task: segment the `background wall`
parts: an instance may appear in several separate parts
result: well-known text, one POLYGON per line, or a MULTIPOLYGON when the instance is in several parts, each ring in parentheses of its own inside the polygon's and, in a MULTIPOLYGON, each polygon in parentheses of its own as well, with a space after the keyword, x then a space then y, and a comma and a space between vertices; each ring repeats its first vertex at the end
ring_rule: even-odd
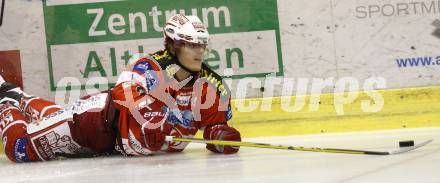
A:
MULTIPOLYGON (((415 2, 403 0, 372 1, 336 0, 310 2, 303 0, 266 0, 212 1, 190 0, 183 3, 179 1, 163 1, 157 2, 144 0, 130 1, 84 1, 80 0, 48 1, 28 1, 20 0, 5 2, 2 24, 0 28, 0 50, 20 50, 23 83, 26 91, 52 99, 58 82, 64 77, 75 77, 84 85, 94 77, 107 77, 112 84, 124 65, 127 56, 139 52, 151 52, 162 48, 161 28, 166 18, 178 11, 196 12, 209 27, 212 37, 212 52, 207 63, 222 75, 226 68, 233 68, 234 85, 240 77, 259 76, 264 87, 264 78, 267 74, 276 73, 269 76, 297 78, 338 78, 350 76, 358 79, 362 83, 364 79, 371 77, 384 77, 387 82, 386 88, 397 88, 440 85, 440 75, 439 55, 440 38, 434 33, 437 29, 433 23, 438 18, 440 11, 439 1, 425 1, 415 2), (134 21, 130 21, 130 13, 134 17, 134 21)), ((262 89, 249 89, 249 97, 263 96, 262 89)), ((334 92, 330 85, 323 92, 334 92)), ((281 95, 278 88, 274 95, 281 95)), ((64 88, 60 82, 58 88, 64 88)))
MULTIPOLYGON (((197 14, 209 28, 212 38, 211 51, 205 62, 220 74, 229 73, 226 78, 231 84, 234 98, 255 98, 286 95, 294 95, 299 89, 304 88, 303 94, 312 94, 312 79, 321 80, 329 79, 323 88, 323 93, 334 93, 337 81, 349 77, 356 79, 361 87, 367 78, 384 78, 386 85, 375 87, 384 90, 395 89, 394 92, 385 92, 385 107, 381 114, 386 116, 399 115, 413 111, 414 115, 424 113, 438 115, 437 108, 428 106, 439 100, 437 87, 440 83, 440 35, 439 24, 440 1, 376 0, 365 1, 355 0, 337 0, 317 1, 295 0, 197 0, 176 1, 166 0, 159 1, 137 0, 124 1, 112 0, 57 0, 37 1, 17 0, 4 2, 2 22, 0 29, 0 52, 10 52, 19 53, 18 64, 5 66, 0 64, 3 70, 13 71, 22 76, 21 80, 25 91, 46 98, 55 99, 55 91, 83 91, 96 87, 103 89, 115 82, 117 76, 124 67, 130 55, 140 52, 149 53, 163 48, 162 35, 162 27, 166 19, 177 12, 189 14, 197 14), (257 77, 253 84, 246 85, 247 91, 243 96, 243 88, 239 88, 236 84, 247 82, 249 77, 257 77), (291 83, 294 87, 292 92, 283 94, 283 85, 291 83), (418 109, 412 109, 413 104, 419 102, 421 96, 424 102, 418 109), (296 87, 301 78, 306 79, 305 87, 296 87), (103 78, 106 82, 94 85, 103 78), (409 89, 415 87, 425 87, 419 90, 409 89), (414 97, 401 97, 409 93, 414 97), (273 89, 266 83, 274 83, 273 89), (400 106, 392 109, 390 105, 400 106)), ((251 113, 261 121, 292 122, 292 119, 318 117, 322 118, 337 117, 334 109, 323 109, 310 114, 288 113, 275 115, 257 116, 261 113, 251 113)), ((235 108, 239 123, 256 121, 235 108)), ((334 107, 334 100, 330 97, 323 97, 320 103, 327 103, 330 107, 334 107)), ((366 114, 361 112, 347 113, 345 118, 350 120, 350 114, 358 117, 366 114)), ((398 128, 404 126, 401 117, 395 120, 397 125, 389 128, 398 128)), ((359 108, 361 100, 356 100, 349 108, 359 108)), ((322 124, 318 123, 314 132, 322 131, 322 124)), ((420 126, 421 121, 416 118, 412 121, 420 126)), ((4 57, 0 54, 0 61, 4 62, 4 57)), ((428 126, 437 125, 431 121, 428 126)))

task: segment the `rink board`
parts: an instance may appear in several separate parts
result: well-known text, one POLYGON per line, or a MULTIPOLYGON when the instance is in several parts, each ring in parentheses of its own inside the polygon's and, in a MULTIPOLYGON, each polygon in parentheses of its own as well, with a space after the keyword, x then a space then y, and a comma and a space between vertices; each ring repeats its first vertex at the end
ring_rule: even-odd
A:
MULTIPOLYGON (((359 93, 359 96, 353 103, 344 105, 344 115, 338 115, 335 111, 333 94, 325 94, 321 95, 321 103, 318 111, 313 112, 309 111, 310 100, 310 96, 306 96, 305 107, 297 112, 286 112, 282 110, 279 97, 273 98, 271 111, 262 111, 261 105, 255 111, 249 112, 238 112, 235 106, 237 100, 233 101, 233 111, 234 117, 230 123, 235 127, 238 128, 244 137, 275 136, 295 135, 325 133, 379 130, 390 129, 414 128, 440 126, 440 87, 426 87, 422 88, 413 88, 389 90, 383 90, 378 92, 384 97, 384 106, 379 112, 364 112, 361 108, 361 101, 370 99, 363 93, 359 93)), ((245 99, 246 103, 253 102, 257 102, 261 103, 263 99, 245 99)), ((296 99, 292 96, 292 102, 296 99)))
MULTIPOLYGON (((383 90, 378 92, 384 97, 384 106, 380 111, 371 113, 365 112, 361 109, 361 101, 370 99, 362 92, 353 103, 344 105, 344 115, 337 115, 334 105, 334 94, 325 94, 321 95, 319 109, 314 112, 309 111, 310 101, 310 96, 306 96, 305 108, 297 112, 285 112, 281 107, 279 97, 274 97, 271 103, 272 104, 271 111, 263 111, 260 104, 256 111, 244 112, 237 111, 237 100, 232 100, 233 117, 229 124, 238 129, 244 138, 255 137, 282 136, 312 134, 380 130, 409 128, 436 127, 440 126, 440 87, 426 87, 422 88, 413 88, 389 90, 383 90)), ((264 99, 245 99, 244 103, 257 102, 261 104, 264 99)), ((292 103, 296 97, 292 97, 292 103)), ((202 135, 198 133, 199 138, 202 135)))

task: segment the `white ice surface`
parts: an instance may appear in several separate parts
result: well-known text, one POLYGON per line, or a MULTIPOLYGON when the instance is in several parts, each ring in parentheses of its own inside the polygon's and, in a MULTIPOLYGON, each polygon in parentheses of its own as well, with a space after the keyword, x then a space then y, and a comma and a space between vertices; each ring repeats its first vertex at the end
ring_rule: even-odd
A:
POLYGON ((348 182, 397 182, 401 183, 412 182, 440 182, 440 128, 426 128, 424 129, 411 129, 387 131, 314 135, 283 137, 271 137, 244 139, 246 141, 303 146, 373 150, 385 150, 398 148, 398 142, 402 140, 413 140, 417 143, 430 139, 434 139, 433 143, 411 152, 397 155, 385 156, 338 154, 250 148, 242 148, 238 154, 230 155, 221 155, 209 153, 202 144, 192 144, 182 153, 143 157, 122 157, 118 156, 87 159, 74 159, 46 162, 22 164, 16 164, 9 162, 4 155, 0 157, 0 182, 96 182, 100 183, 117 182, 204 182, 238 182, 327 182, 337 183, 348 182))

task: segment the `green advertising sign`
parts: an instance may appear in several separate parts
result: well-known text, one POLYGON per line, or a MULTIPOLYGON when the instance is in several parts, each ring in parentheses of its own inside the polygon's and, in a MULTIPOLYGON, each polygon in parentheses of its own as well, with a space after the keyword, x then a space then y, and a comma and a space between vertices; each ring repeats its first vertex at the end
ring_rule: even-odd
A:
POLYGON ((277 0, 187 0, 183 1, 171 0, 152 1, 148 0, 109 1, 77 4, 72 0, 71 3, 60 3, 56 4, 43 1, 51 90, 62 89, 85 88, 90 87, 88 80, 95 77, 107 77, 110 85, 114 84, 120 71, 122 71, 130 57, 136 53, 149 53, 163 49, 163 25, 168 18, 178 13, 197 15, 208 28, 211 35, 211 50, 204 62, 221 75, 226 68, 234 71, 232 78, 239 78, 255 76, 260 77, 273 73, 282 76, 283 70, 277 4, 277 0), (59 80, 65 77, 79 78, 80 84, 76 83, 59 84, 59 80))

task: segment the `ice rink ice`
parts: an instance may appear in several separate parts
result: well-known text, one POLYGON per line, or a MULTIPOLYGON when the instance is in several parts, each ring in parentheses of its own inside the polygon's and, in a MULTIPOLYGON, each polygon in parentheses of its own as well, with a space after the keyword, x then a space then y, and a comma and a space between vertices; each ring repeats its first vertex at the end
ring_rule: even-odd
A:
POLYGON ((432 143, 408 153, 385 156, 338 154, 250 148, 242 147, 237 155, 220 155, 211 153, 206 150, 203 144, 190 144, 184 153, 169 154, 146 157, 125 157, 117 156, 86 159, 72 159, 47 162, 20 164, 15 164, 6 159, 3 154, 0 158, 0 182, 99 182, 103 183, 114 182, 205 182, 218 182, 222 183, 235 182, 305 182, 310 183, 317 182, 321 183, 366 182, 364 183, 380 182, 419 183, 440 182, 440 128, 424 128, 420 129, 408 129, 385 131, 328 134, 282 137, 267 137, 244 139, 245 141, 304 146, 359 149, 366 150, 389 150, 398 148, 398 142, 404 140, 414 140, 416 144, 429 139, 435 139, 432 143))

